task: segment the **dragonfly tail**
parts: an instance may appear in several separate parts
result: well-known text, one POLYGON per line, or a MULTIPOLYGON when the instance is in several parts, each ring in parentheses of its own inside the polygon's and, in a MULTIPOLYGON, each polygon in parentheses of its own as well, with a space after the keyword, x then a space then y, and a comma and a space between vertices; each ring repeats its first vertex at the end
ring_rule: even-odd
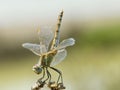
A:
POLYGON ((63 11, 62 10, 59 16, 58 15, 58 20, 55 32, 54 36, 51 47, 51 50, 56 47, 57 47, 58 43, 59 45, 60 33, 60 28, 62 20, 63 15, 63 11))

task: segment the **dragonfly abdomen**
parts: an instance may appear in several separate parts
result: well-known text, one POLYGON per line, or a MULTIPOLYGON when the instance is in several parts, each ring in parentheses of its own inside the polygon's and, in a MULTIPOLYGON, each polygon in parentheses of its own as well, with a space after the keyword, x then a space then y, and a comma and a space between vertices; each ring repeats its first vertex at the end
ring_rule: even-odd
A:
POLYGON ((60 33, 60 28, 62 20, 63 14, 63 10, 58 17, 58 20, 55 33, 54 36, 54 38, 52 42, 51 50, 55 47, 57 47, 58 43, 59 45, 60 33))

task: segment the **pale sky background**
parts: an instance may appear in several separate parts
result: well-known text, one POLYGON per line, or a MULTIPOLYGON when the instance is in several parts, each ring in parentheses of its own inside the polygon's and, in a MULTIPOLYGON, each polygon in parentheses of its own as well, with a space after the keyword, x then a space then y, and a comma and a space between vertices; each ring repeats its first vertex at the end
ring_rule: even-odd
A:
POLYGON ((30 24, 34 24, 37 20, 40 20, 46 22, 48 21, 45 19, 51 20, 52 18, 54 22, 55 21, 58 13, 59 13, 62 8, 65 12, 65 19, 76 19, 78 20, 82 18, 82 19, 93 18, 93 17, 95 18, 101 16, 103 17, 108 16, 106 17, 113 16, 119 16, 120 14, 120 0, 0 0, 0 25, 10 25, 14 23, 19 24, 24 24, 30 22, 34 22, 30 24))
MULTIPOLYGON (((34 30, 36 30, 37 27, 47 25, 55 25, 56 23, 59 12, 63 9, 65 13, 64 12, 63 23, 61 24, 66 24, 73 21, 75 22, 85 20, 89 20, 102 18, 115 17, 120 17, 120 0, 0 0, 0 33, 2 33, 2 38, 6 38, 10 39, 12 36, 13 38, 17 35, 18 36, 21 36, 21 33, 31 33, 32 35, 36 33, 34 30), (30 30, 31 28, 32 30, 30 30), (23 31, 20 31, 21 30, 23 31)), ((20 38, 22 37, 19 37, 20 38)))

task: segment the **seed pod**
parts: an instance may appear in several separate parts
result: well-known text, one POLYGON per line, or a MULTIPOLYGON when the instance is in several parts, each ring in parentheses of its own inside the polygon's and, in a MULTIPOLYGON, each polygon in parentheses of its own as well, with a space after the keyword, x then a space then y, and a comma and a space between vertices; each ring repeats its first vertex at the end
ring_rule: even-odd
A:
POLYGON ((65 85, 64 87, 63 83, 58 83, 58 89, 61 89, 59 90, 64 89, 65 89, 65 85))
POLYGON ((52 87, 50 86, 56 83, 53 81, 48 83, 48 87, 52 87))
POLYGON ((31 90, 40 90, 39 85, 39 83, 35 83, 31 88, 31 90))

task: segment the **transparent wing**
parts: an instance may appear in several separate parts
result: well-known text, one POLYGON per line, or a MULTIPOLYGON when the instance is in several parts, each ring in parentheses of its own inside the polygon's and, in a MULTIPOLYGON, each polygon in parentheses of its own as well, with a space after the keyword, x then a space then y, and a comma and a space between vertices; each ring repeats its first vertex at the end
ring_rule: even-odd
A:
POLYGON ((45 45, 47 51, 48 51, 49 45, 51 41, 52 40, 54 35, 53 34, 52 30, 51 29, 53 28, 49 27, 43 27, 45 28, 40 28, 42 29, 38 30, 39 39, 41 44, 44 45, 45 45))
POLYGON ((43 53, 46 52, 46 49, 44 45, 41 45, 29 43, 26 43, 22 44, 23 47, 30 50, 31 51, 35 54, 40 56, 42 52, 43 53))
POLYGON ((72 38, 68 38, 70 39, 66 39, 61 42, 56 49, 59 50, 59 49, 63 49, 69 46, 71 46, 75 44, 75 40, 72 38))
POLYGON ((67 55, 67 51, 64 49, 60 50, 58 50, 58 51, 54 58, 53 57, 53 61, 52 61, 50 66, 54 66, 58 64, 64 60, 67 55))

